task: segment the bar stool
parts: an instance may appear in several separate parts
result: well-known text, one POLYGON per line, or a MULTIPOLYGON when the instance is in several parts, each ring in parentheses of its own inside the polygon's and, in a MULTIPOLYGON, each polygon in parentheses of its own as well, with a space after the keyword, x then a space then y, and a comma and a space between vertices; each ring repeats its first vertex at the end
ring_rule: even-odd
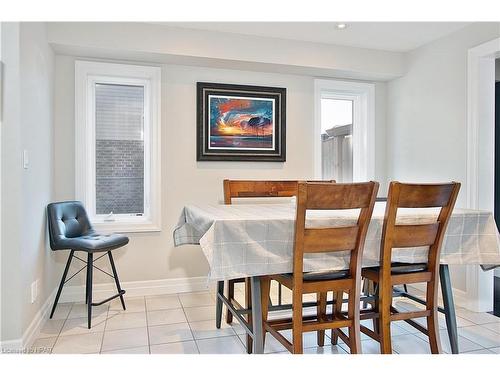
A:
POLYGON ((49 318, 53 318, 64 284, 81 271, 86 268, 86 303, 88 307, 88 328, 91 328, 92 307, 100 305, 119 297, 124 311, 126 309, 123 294, 125 294, 120 285, 112 254, 112 250, 125 246, 129 241, 128 237, 117 234, 104 235, 98 233, 93 229, 82 203, 77 201, 54 202, 47 206, 48 230, 52 250, 70 250, 70 252, 49 318), (100 302, 92 303, 92 291, 93 267, 105 273, 114 279, 118 293, 100 302), (112 275, 95 266, 93 262, 107 255, 108 256, 112 271, 112 275), (87 264, 70 278, 66 279, 73 257, 87 264), (77 251, 88 253, 86 261, 75 255, 77 251), (95 259, 93 258, 95 253, 106 253, 95 259))

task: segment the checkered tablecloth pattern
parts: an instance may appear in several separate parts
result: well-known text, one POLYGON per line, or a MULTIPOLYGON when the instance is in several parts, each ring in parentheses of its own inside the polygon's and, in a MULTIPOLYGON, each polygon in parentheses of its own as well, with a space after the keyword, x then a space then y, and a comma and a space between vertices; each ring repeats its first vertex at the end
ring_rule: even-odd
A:
MULTIPOLYGON (((291 272, 294 236, 295 204, 253 204, 186 206, 181 213, 178 225, 174 232, 174 242, 176 246, 187 244, 200 244, 210 266, 210 279, 215 280, 229 279, 246 276, 266 275, 291 272)), ((455 209, 450 220, 441 252, 441 264, 479 264, 500 265, 500 241, 493 215, 486 211, 455 209)), ((377 201, 369 227, 363 254, 363 266, 374 266, 378 264, 385 203, 377 201)), ((308 212, 306 227, 334 226, 342 226, 354 224, 358 213, 354 210, 308 212)), ((310 254, 305 258, 304 271, 331 270, 348 269, 349 253, 338 252, 333 254, 326 253, 310 254)), ((401 209, 398 213, 398 222, 405 223, 423 224, 436 220, 437 209, 401 209)), ((427 261, 428 247, 418 248, 393 249, 393 261, 415 263, 427 261)))

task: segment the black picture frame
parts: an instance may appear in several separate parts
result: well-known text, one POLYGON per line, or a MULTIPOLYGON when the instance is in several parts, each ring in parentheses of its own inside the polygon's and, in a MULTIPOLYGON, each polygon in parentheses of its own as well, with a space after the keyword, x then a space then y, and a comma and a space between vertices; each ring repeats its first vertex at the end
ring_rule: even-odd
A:
POLYGON ((275 162, 286 162, 286 88, 274 87, 197 82, 197 161, 252 161, 275 162), (273 147, 266 149, 248 149, 228 147, 223 147, 213 148, 210 143, 209 101, 213 98, 218 96, 254 99, 262 98, 274 103, 273 119, 272 123, 273 135, 273 147))

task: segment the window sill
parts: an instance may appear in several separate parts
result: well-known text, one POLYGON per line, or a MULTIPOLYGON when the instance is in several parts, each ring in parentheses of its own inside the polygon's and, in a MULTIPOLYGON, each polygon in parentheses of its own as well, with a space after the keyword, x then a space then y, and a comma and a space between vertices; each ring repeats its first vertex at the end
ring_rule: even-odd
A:
POLYGON ((154 232, 161 232, 161 226, 159 223, 155 223, 151 221, 133 222, 118 221, 112 222, 96 221, 92 221, 92 224, 95 230, 102 232, 127 233, 154 232))

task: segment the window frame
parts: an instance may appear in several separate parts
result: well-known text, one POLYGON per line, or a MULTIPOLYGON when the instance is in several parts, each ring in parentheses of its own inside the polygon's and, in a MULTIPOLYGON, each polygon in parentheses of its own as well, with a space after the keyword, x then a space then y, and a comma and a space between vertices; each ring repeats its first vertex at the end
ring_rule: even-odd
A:
POLYGON ((97 229, 108 230, 118 232, 144 232, 161 230, 161 150, 160 144, 161 136, 161 68, 153 66, 144 66, 102 62, 75 60, 75 67, 75 182, 75 197, 84 203, 91 221, 97 229), (95 151, 96 138, 95 117, 95 83, 144 86, 144 214, 140 216, 124 214, 114 214, 111 221, 107 215, 96 215, 96 174, 95 151))
POLYGON ((353 101, 353 129, 352 133, 353 149, 353 182, 362 181, 366 181, 375 179, 375 84, 371 83, 321 79, 316 79, 314 101, 315 108, 314 151, 314 170, 315 178, 322 179, 321 161, 321 98, 327 98, 353 101))

